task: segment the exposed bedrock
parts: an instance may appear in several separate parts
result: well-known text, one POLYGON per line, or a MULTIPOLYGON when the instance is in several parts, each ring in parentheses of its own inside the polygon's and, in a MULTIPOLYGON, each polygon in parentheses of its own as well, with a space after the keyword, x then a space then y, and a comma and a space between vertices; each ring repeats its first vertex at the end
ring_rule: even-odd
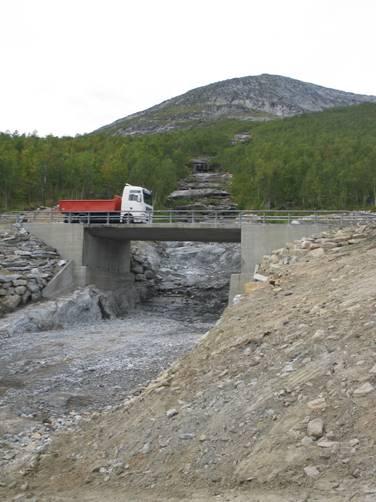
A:
POLYGON ((187 317, 195 312, 199 315, 218 316, 227 304, 229 283, 231 274, 240 271, 240 248, 238 244, 224 243, 168 242, 164 245, 160 265, 156 290, 157 296, 152 299, 150 303, 159 304, 167 304, 171 309, 174 305, 179 308, 184 304, 190 304, 190 311, 187 310, 187 317))
POLYGON ((66 328, 74 326, 118 317, 133 309, 138 298, 136 290, 127 291, 123 290, 105 293, 94 287, 87 287, 75 291, 71 295, 67 295, 55 300, 46 301, 31 305, 10 314, 0 320, 0 338, 24 333, 66 328))

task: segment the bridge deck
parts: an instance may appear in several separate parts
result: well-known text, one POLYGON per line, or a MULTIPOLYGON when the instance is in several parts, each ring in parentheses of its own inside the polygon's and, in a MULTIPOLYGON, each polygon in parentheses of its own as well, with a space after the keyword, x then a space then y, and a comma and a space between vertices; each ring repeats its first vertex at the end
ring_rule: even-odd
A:
POLYGON ((240 225, 221 224, 221 226, 210 224, 176 223, 174 224, 138 224, 116 225, 98 225, 94 224, 85 226, 88 232, 94 236, 113 240, 166 241, 190 241, 213 242, 241 242, 241 229, 240 225))

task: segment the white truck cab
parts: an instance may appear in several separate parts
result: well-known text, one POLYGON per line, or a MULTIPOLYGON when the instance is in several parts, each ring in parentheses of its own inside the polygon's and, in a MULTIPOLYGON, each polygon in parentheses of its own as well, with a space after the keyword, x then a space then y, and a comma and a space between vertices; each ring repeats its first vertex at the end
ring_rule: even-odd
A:
POLYGON ((151 223, 153 210, 152 201, 152 192, 145 188, 126 184, 123 191, 121 206, 120 222, 125 223, 151 223))

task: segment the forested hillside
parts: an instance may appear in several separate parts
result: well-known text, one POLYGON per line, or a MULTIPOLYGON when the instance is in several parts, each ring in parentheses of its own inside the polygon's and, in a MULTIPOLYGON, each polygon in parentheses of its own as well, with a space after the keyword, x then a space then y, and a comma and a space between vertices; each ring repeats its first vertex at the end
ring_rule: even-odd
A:
POLYGON ((157 207, 162 207, 168 194, 175 189, 178 178, 186 176, 189 171, 186 164, 192 156, 203 154, 216 155, 229 145, 229 138, 245 125, 234 122, 225 123, 203 128, 166 134, 137 137, 115 137, 104 135, 90 135, 71 138, 58 138, 51 136, 44 138, 14 134, 0 134, 0 208, 30 208, 40 205, 54 205, 61 198, 91 198, 110 197, 121 192, 125 182, 145 186, 153 190, 157 207))
POLYGON ((376 190, 376 104, 366 104, 263 123, 231 120, 218 121, 199 127, 167 133, 132 137, 115 137, 102 134, 67 138, 26 136, 17 134, 0 134, 0 209, 22 209, 45 205, 53 205, 61 198, 109 197, 120 192, 125 182, 147 186, 155 192, 157 206, 162 207, 168 194, 176 187, 177 180, 189 173, 187 163, 192 156, 209 155, 222 164, 224 169, 233 173, 233 196, 242 208, 339 208, 368 207, 375 204, 376 190), (233 135, 240 132, 251 133, 251 139, 248 143, 232 144, 233 135))
POLYGON ((233 194, 240 206, 246 208, 346 208, 356 208, 376 205, 376 105, 369 104, 305 115, 258 125, 252 128, 253 140, 247 145, 240 145, 225 149, 220 156, 223 164, 234 173, 233 194))

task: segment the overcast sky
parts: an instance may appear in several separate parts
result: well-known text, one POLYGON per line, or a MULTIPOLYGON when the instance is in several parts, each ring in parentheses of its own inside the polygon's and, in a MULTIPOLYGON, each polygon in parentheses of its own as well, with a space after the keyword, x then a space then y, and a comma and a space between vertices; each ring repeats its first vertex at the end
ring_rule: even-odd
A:
POLYGON ((376 0, 0 0, 0 131, 15 130, 28 133, 37 130, 39 135, 72 135, 84 133, 202 85, 229 78, 266 73, 279 74, 347 91, 376 95, 375 48, 376 0))

